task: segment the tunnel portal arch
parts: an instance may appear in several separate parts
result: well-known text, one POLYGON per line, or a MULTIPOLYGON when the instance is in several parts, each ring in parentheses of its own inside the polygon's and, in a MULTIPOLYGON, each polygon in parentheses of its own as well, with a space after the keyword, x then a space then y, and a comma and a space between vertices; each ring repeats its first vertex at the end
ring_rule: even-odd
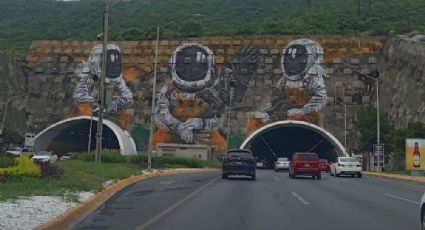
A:
MULTIPOLYGON (((88 141, 90 122, 92 118, 92 139, 90 147, 91 150, 95 149, 96 143, 96 134, 98 119, 97 117, 83 116, 79 116, 62 120, 48 127, 35 136, 34 141, 35 151, 48 150, 54 151, 56 153, 61 155, 67 152, 83 152, 88 150, 88 141)), ((130 134, 111 121, 104 119, 103 124, 104 135, 102 145, 104 148, 113 149, 118 149, 122 155, 136 155, 137 153, 136 146, 134 141, 130 134)))
POLYGON ((268 124, 256 130, 247 137, 240 146, 241 149, 250 149, 258 160, 263 160, 269 163, 274 161, 279 157, 286 157, 291 158, 294 152, 305 152, 309 151, 318 153, 319 157, 331 161, 337 156, 348 156, 346 150, 337 138, 325 129, 313 124, 302 121, 287 120, 283 121, 279 121, 268 124))

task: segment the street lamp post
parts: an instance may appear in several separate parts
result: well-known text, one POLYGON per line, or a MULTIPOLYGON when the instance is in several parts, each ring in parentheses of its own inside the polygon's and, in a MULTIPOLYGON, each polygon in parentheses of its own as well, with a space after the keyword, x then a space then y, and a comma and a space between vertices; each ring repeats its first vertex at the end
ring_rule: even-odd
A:
MULTIPOLYGON (((347 111, 346 104, 347 103, 343 102, 338 101, 335 97, 334 101, 340 104, 344 105, 344 147, 347 152, 347 111)), ((345 92, 345 88, 343 88, 343 92, 345 92)), ((345 94, 346 93, 343 93, 343 97, 345 94)))
POLYGON ((88 144, 88 148, 87 152, 89 155, 91 148, 92 131, 93 117, 93 102, 89 103, 91 104, 91 111, 90 122, 89 131, 88 144))
MULTIPOLYGON (((148 171, 152 171, 152 162, 151 162, 153 146, 152 145, 153 138, 154 120, 155 109, 156 89, 157 76, 158 56, 159 43, 160 31, 160 25, 157 25, 156 36, 155 52, 154 73, 153 79, 152 96, 151 107, 150 128, 149 138, 148 157, 148 171)), ((168 25, 175 23, 188 17, 195 16, 203 16, 200 14, 189 14, 187 15, 169 22, 161 26, 163 27, 163 28, 168 25)))
MULTIPOLYGON (((364 77, 371 79, 375 81, 376 93, 376 101, 377 119, 377 146, 380 146, 380 116, 379 97, 379 83, 378 79, 379 73, 373 77, 358 71, 353 71, 364 77)), ((382 170, 380 162, 379 155, 378 156, 378 171, 380 171, 382 170)))
POLYGON ((226 147, 225 154, 227 154, 227 152, 229 149, 230 130, 231 113, 232 105, 232 101, 234 88, 230 85, 229 100, 228 116, 227 121, 227 128, 226 143, 226 147))
POLYGON ((103 129, 103 120, 104 98, 104 89, 106 74, 106 62, 107 50, 108 28, 108 18, 109 6, 109 2, 108 0, 104 0, 104 9, 103 40, 103 44, 102 67, 102 71, 100 79, 99 94, 98 93, 99 101, 99 111, 98 122, 97 133, 96 138, 97 136, 96 151, 95 160, 96 164, 101 162, 101 158, 103 129))

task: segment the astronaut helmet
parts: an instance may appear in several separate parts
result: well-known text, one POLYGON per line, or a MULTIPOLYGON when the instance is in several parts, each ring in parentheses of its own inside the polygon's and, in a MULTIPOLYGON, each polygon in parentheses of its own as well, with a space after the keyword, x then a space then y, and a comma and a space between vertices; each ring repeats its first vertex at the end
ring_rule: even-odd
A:
POLYGON ((281 61, 281 65, 282 71, 287 79, 291 81, 298 81, 304 79, 306 74, 314 74, 315 68, 321 64, 323 59, 323 52, 322 48, 319 43, 310 39, 305 38, 301 38, 293 41, 288 44, 284 49, 282 53, 281 61))
POLYGON ((214 64, 214 57, 212 51, 207 47, 199 44, 192 43, 180 45, 176 48, 171 58, 171 62, 172 80, 176 87, 183 90, 188 91, 196 91, 207 87, 211 83, 212 73, 212 67, 214 64))
MULTIPOLYGON (((107 61, 106 70, 106 78, 117 78, 121 76, 122 72, 123 64, 123 60, 120 48, 115 44, 107 44, 107 56, 106 63, 107 61)), ((102 60, 103 46, 102 44, 96 44, 93 49, 88 59, 88 63, 94 70, 99 76, 101 73, 102 60)))

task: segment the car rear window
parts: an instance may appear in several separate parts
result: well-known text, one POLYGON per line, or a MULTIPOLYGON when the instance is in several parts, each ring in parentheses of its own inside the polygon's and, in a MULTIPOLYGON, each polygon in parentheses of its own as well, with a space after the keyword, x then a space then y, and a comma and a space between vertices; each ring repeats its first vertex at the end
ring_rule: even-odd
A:
POLYGON ((320 159, 320 162, 324 163, 328 163, 328 160, 324 159, 320 159))
POLYGON ((288 158, 278 158, 277 161, 280 162, 288 161, 288 158))
POLYGON ((316 155, 314 154, 298 154, 296 158, 298 160, 309 161, 313 161, 318 159, 316 155))
POLYGON ((236 152, 237 151, 231 151, 233 152, 229 152, 228 155, 230 157, 236 157, 249 158, 253 157, 251 153, 249 152, 244 151, 240 151, 236 152))
POLYGON ((358 162, 357 159, 350 157, 343 157, 339 159, 341 160, 339 161, 344 162, 358 162))

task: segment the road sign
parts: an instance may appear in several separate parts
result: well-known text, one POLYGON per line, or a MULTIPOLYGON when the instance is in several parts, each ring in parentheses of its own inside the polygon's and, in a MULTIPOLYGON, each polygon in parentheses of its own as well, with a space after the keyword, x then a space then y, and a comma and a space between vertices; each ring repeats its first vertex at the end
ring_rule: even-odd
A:
POLYGON ((374 144, 373 147, 374 165, 375 166, 382 166, 383 168, 384 164, 384 157, 385 153, 384 148, 384 144, 374 144), (378 161, 379 161, 379 165, 378 165, 378 161))

